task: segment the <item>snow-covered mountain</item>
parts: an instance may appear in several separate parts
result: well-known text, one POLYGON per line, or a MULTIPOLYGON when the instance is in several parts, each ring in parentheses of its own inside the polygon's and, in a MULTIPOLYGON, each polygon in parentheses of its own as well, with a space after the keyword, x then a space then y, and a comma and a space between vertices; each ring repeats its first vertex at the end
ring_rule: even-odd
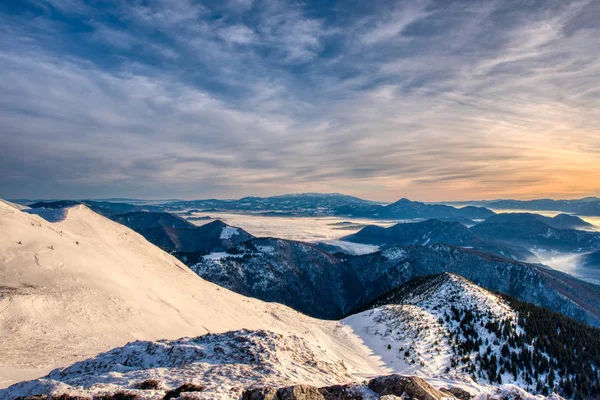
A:
POLYGON ((170 339, 240 329, 266 329, 281 334, 295 334, 329 349, 342 358, 350 370, 364 369, 376 373, 381 371, 375 361, 369 361, 368 350, 362 348, 359 341, 333 322, 325 322, 306 317, 289 308, 244 297, 205 281, 176 259, 158 248, 130 229, 97 214, 81 204, 67 209, 62 221, 51 223, 38 216, 23 212, 0 202, 0 387, 23 379, 37 377, 59 366, 64 366, 134 340, 170 339))
MULTIPOLYGON (((364 384, 363 378, 389 374, 394 368, 352 325, 344 322, 316 320, 284 306, 244 297, 204 281, 173 257, 167 254, 130 229, 95 213, 81 205, 62 210, 51 223, 34 214, 28 214, 0 202, 0 377, 2 386, 47 372, 54 367, 61 367, 43 378, 17 384, 0 391, 0 399, 14 399, 20 396, 79 396, 83 398, 178 398, 223 399, 255 398, 251 388, 277 387, 277 398, 302 399, 292 393, 313 393, 316 399, 334 399, 342 392, 353 391, 355 399, 384 399, 386 395, 413 396, 418 399, 441 399, 466 389, 482 398, 497 398, 513 391, 524 398, 533 398, 515 387, 499 387, 453 378, 456 374, 432 378, 427 370, 415 371, 428 380, 398 376, 375 378, 364 384), (281 388, 300 384, 309 386, 281 388)), ((269 254, 268 242, 256 242, 254 249, 269 254)), ((299 258, 304 248, 292 250, 299 258)))
POLYGON ((472 379, 480 383, 498 384, 511 383, 533 392, 545 394, 556 390, 569 397, 588 398, 600 388, 600 372, 596 369, 600 359, 600 330, 570 321, 547 310, 506 299, 481 288, 459 276, 446 273, 415 279, 376 300, 368 310, 351 316, 341 321, 349 326, 396 372, 407 374, 424 374, 429 377, 451 378, 457 381, 472 379))

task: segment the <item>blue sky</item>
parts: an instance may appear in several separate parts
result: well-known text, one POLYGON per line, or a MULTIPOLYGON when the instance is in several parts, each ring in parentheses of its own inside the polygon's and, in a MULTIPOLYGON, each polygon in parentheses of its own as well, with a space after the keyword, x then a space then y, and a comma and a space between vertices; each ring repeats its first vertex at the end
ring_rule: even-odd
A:
POLYGON ((0 140, 0 196, 9 198, 92 197, 194 198, 276 194, 307 191, 340 192, 386 201, 404 197, 422 200, 447 200, 507 197, 572 197, 600 195, 600 1, 373 1, 315 2, 242 0, 199 2, 187 0, 112 1, 20 0, 0 3, 0 140))

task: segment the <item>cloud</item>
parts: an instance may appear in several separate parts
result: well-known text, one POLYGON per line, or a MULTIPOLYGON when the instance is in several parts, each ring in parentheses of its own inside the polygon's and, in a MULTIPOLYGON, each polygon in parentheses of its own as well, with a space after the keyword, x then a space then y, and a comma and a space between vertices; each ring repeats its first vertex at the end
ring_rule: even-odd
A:
POLYGON ((432 12, 426 11, 426 2, 409 2, 407 3, 399 4, 398 8, 390 12, 386 12, 385 15, 379 16, 372 21, 364 21, 363 24, 372 25, 362 34, 361 41, 367 45, 372 45, 383 41, 388 42, 400 39, 403 39, 402 34, 410 25, 430 15, 432 12))
POLYGON ((256 38, 254 33, 251 29, 244 25, 232 25, 234 26, 229 26, 222 29, 219 34, 226 42, 236 44, 248 44, 253 42, 256 38))
POLYGON ((93 7, 55 7, 64 17, 56 19, 39 0, 34 10, 15 14, 0 8, 0 28, 7 39, 0 46, 0 138, 5 145, 0 150, 0 197, 93 197, 126 196, 151 197, 231 197, 305 191, 336 191, 385 200, 408 197, 424 200, 503 197, 576 196, 600 193, 600 98, 597 26, 585 23, 591 2, 543 3, 530 8, 499 2, 476 6, 469 3, 417 2, 381 4, 354 12, 342 6, 320 9, 318 4, 256 1, 243 5, 183 2, 116 3, 104 18, 93 7))

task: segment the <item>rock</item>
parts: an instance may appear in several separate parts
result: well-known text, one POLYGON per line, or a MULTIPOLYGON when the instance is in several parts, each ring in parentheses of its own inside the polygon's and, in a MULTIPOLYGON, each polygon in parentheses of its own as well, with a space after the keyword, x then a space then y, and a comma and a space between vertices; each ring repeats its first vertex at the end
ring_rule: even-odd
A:
POLYGON ((179 397, 181 393, 188 392, 199 392, 204 390, 204 387, 196 384, 190 383, 185 383, 177 388, 167 392, 163 398, 163 400, 167 400, 179 397))
POLYGON ((439 390, 444 393, 447 393, 451 395, 460 400, 470 400, 473 396, 467 391, 461 388, 443 388, 439 390))
POLYGON ((397 375, 389 375, 375 378, 368 382, 368 386, 372 391, 380 395, 380 396, 389 395, 401 396, 406 395, 418 400, 440 400, 447 396, 432 386, 423 379, 418 377, 397 375))
POLYGON ((282 388, 277 391, 277 399, 280 400, 326 400, 316 387, 305 385, 296 385, 293 386, 282 388))
POLYGON ((249 389, 244 391, 242 395, 242 400, 278 400, 277 393, 277 388, 257 388, 255 389, 249 389))
POLYGON ((365 400, 364 396, 358 391, 358 387, 355 385, 348 384, 350 385, 337 385, 326 387, 320 388, 319 391, 323 396, 325 400, 365 400))

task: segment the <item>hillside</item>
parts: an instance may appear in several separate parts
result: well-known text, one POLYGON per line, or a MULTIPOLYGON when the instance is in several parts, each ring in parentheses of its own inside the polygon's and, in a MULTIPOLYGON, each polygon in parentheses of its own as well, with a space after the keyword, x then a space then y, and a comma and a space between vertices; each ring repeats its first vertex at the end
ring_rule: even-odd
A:
POLYGON ((595 250, 600 248, 600 233, 573 229, 558 229, 548 225, 541 221, 529 219, 521 219, 506 221, 504 220, 496 221, 496 217, 487 220, 470 228, 473 233, 487 240, 500 241, 508 244, 525 247, 530 249, 535 247, 550 250, 554 250, 564 252, 583 252, 595 250))
POLYGON ((177 216, 164 212, 135 212, 115 215, 110 218, 132 229, 139 233, 152 243, 165 250, 170 252, 206 254, 215 251, 224 251, 253 237, 252 235, 240 228, 230 226, 218 220, 199 226, 193 224, 177 216))
POLYGON ((354 234, 343 237, 342 240, 358 243, 376 245, 383 249, 399 246, 438 244, 448 244, 473 249, 479 251, 504 257, 523 260, 534 257, 532 253, 522 247, 482 239, 461 223, 430 219, 421 222, 399 223, 387 228, 371 225, 364 228, 354 234))
POLYGON ((547 199, 525 200, 500 200, 488 202, 484 205, 491 208, 498 209, 537 210, 548 210, 559 211, 584 216, 600 216, 600 198, 594 197, 587 197, 587 198, 572 200, 557 200, 547 199))
POLYGON ((257 238, 242 244, 225 253, 216 253, 203 257, 195 264, 189 267, 203 278, 242 294, 258 298, 262 300, 282 303, 304 313, 320 318, 335 319, 356 306, 356 299, 362 299, 364 290, 359 278, 348 265, 338 258, 323 251, 311 244, 272 238, 257 238))
POLYGON ((484 219, 494 214, 491 210, 481 207, 468 206, 460 208, 438 204, 428 204, 410 200, 403 198, 378 210, 377 215, 382 218, 393 218, 406 219, 421 218, 425 219, 446 218, 459 218, 484 219))
POLYGON ((354 331, 397 372, 404 373, 424 372, 429 376, 452 376, 457 380, 468 376, 477 382, 494 384, 513 383, 532 392, 546 395, 554 390, 567 397, 588 398, 600 394, 600 375, 595 367, 600 361, 600 330, 576 322, 544 309, 491 293, 456 275, 441 274, 414 279, 375 300, 368 310, 346 318, 342 322, 353 327, 354 331))
POLYGON ((417 276, 449 272, 461 275, 488 289, 512 295, 526 301, 556 310, 566 315, 594 325, 600 325, 600 287, 584 282, 566 274, 529 264, 515 261, 474 251, 441 244, 422 246, 397 247, 364 255, 331 255, 309 244, 278 239, 254 239, 221 253, 216 253, 203 257, 189 267, 203 278, 240 293, 267 301, 273 301, 288 305, 315 317, 332 319, 341 317, 369 302, 373 299, 417 276))
POLYGON ((547 217, 542 215, 531 213, 499 213, 487 218, 485 222, 488 223, 509 223, 522 224, 534 222, 540 222, 557 229, 588 229, 593 227, 593 225, 576 216, 567 214, 559 214, 553 217, 547 217))
POLYGON ((0 203, 0 375, 0 387, 27 378, 39 376, 58 366, 64 366, 134 340, 170 339, 240 329, 266 329, 281 334, 296 334, 308 341, 325 347, 342 358, 350 370, 380 371, 364 349, 334 323, 316 321, 286 307, 243 297, 201 279, 175 258, 167 254, 127 227, 103 217, 80 205, 67 209, 63 220, 53 223, 0 203), (352 352, 341 350, 351 346, 352 352))
POLYGON ((99 201, 89 200, 57 200, 55 201, 40 201, 30 204, 29 207, 33 209, 57 209, 75 206, 78 205, 84 205, 99 214, 108 217, 119 214, 140 211, 148 211, 154 209, 154 207, 147 205, 141 206, 120 202, 99 201))

